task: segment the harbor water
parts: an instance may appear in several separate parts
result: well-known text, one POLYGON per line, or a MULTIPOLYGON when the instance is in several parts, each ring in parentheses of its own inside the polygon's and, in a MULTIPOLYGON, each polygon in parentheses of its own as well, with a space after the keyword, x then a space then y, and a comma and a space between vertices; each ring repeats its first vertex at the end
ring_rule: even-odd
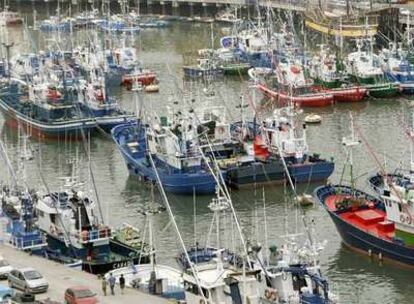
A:
MULTIPOLYGON (((320 153, 323 158, 334 158, 337 167, 329 182, 336 183, 347 179, 347 173, 341 175, 346 156, 341 142, 343 137, 349 135, 349 112, 353 114, 358 133, 363 143, 354 151, 354 166, 359 187, 368 191, 367 178, 378 170, 379 164, 391 170, 400 166, 407 167, 410 159, 409 139, 406 135, 411 108, 410 100, 402 98, 390 100, 370 100, 355 104, 341 104, 310 111, 323 116, 322 124, 308 126, 307 133, 310 151, 320 153)), ((414 276, 413 272, 386 261, 382 262, 352 251, 343 245, 337 232, 327 213, 319 205, 304 210, 318 242, 327 241, 321 254, 322 271, 331 284, 332 291, 338 295, 341 303, 359 303, 368 304, 387 303, 414 304, 414 291, 411 287, 414 276)), ((199 82, 189 83, 183 81, 182 65, 194 62, 197 56, 197 50, 211 46, 211 28, 214 32, 213 41, 218 47, 218 38, 228 30, 224 26, 181 22, 173 22, 170 28, 145 30, 134 40, 140 59, 148 67, 158 72, 160 83, 160 92, 155 94, 143 94, 142 100, 148 110, 164 113, 177 102, 176 108, 191 104, 195 107, 206 102, 203 91, 206 86, 199 82)), ((90 155, 91 165, 105 222, 114 225, 128 222, 144 231, 146 227, 142 211, 147 207, 150 200, 150 187, 129 176, 122 158, 109 136, 99 135, 90 140, 90 155)), ((279 245, 283 243, 282 235, 303 233, 301 211, 284 198, 285 188, 280 186, 232 191, 233 202, 245 235, 253 242, 259 242, 262 246, 279 245), (266 229, 268 236, 264 237, 266 229)), ((73 163, 77 163, 79 178, 87 183, 91 179, 88 172, 89 161, 81 142, 60 140, 52 142, 32 138, 32 147, 41 158, 24 163, 25 178, 30 188, 42 189, 41 172, 49 188, 58 191, 65 181, 64 177, 71 175, 73 163)), ((207 206, 212 196, 181 196, 168 194, 169 199, 177 222, 187 246, 205 242, 212 216, 207 206)), ((240 97, 248 92, 249 88, 246 76, 222 79, 211 86, 215 93, 213 105, 225 105, 230 120, 240 119, 240 97)), ((181 249, 167 213, 154 214, 153 223, 156 231, 155 240, 158 262, 175 265, 175 257, 181 249)), ((42 35, 29 29, 10 28, 7 42, 15 42, 12 53, 44 48, 49 39, 68 39, 63 35, 59 37, 42 35)), ((17 130, 9 128, 1 115, 0 120, 1 131, 14 165, 22 167, 18 157, 19 139, 17 130)), ((124 108, 133 111, 137 108, 132 92, 120 87, 113 92, 124 108)), ((232 246, 234 226, 225 220, 222 226, 222 242, 232 246)), ((316 185, 304 185, 299 188, 302 192, 311 193, 316 185)), ((0 168, 2 180, 7 180, 7 169, 4 164, 0 168)), ((93 34, 82 31, 73 36, 93 34)), ((155 200, 161 204, 162 198, 157 194, 155 200)), ((245 115, 251 115, 252 110, 247 107, 245 115)))

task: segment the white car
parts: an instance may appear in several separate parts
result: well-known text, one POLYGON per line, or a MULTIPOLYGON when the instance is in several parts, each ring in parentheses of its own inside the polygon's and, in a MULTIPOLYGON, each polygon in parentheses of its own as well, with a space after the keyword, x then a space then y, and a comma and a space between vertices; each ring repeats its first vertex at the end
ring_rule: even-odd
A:
POLYGON ((16 269, 12 270, 8 276, 8 281, 10 287, 19 289, 29 293, 42 293, 48 290, 49 285, 45 278, 37 271, 30 267, 26 267, 28 268, 16 269))
POLYGON ((9 274, 13 269, 13 268, 5 259, 1 258, 0 259, 0 279, 7 279, 7 278, 9 274))

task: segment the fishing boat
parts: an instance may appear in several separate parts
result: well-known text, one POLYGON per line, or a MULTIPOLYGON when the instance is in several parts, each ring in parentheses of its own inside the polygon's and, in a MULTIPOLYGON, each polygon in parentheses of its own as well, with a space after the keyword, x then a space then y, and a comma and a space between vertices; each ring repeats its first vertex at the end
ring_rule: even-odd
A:
POLYGON ((167 191, 174 193, 190 194, 195 193, 214 193, 215 189, 215 181, 213 177, 206 168, 202 157, 199 153, 188 151, 186 146, 187 140, 178 134, 174 134, 174 128, 162 127, 156 131, 147 129, 140 121, 120 125, 112 129, 112 136, 128 168, 130 175, 137 176, 145 180, 155 181, 156 177, 153 168, 148 165, 148 157, 147 152, 153 154, 156 159, 157 167, 163 185, 167 191))
POLYGON ((383 71, 381 67, 379 56, 373 53, 372 46, 372 41, 370 40, 357 39, 356 42, 357 51, 349 54, 348 55, 345 61, 346 70, 348 74, 356 83, 364 85, 367 88, 369 96, 376 98, 385 98, 395 96, 400 92, 399 84, 394 82, 390 82, 386 79, 383 71), (369 51, 362 51, 362 48, 365 41, 367 41, 369 46, 369 51))
MULTIPOLYGON (((156 263, 156 253, 153 239, 155 234, 154 235, 152 224, 152 218, 153 214, 158 213, 159 209, 154 208, 152 203, 148 210, 144 213, 148 220, 148 227, 150 255, 150 263, 142 265, 129 265, 129 266, 112 270, 105 275, 105 279, 109 279, 112 275, 118 282, 121 275, 124 277, 126 286, 144 291, 151 294, 178 301, 182 301, 186 298, 185 294, 184 283, 182 277, 182 271, 169 266, 156 263)), ((152 201, 153 199, 153 186, 152 188, 152 201)))
POLYGON ((224 70, 216 65, 211 59, 207 58, 201 58, 196 61, 198 61, 197 65, 191 66, 183 66, 184 76, 190 78, 205 78, 203 77, 213 78, 220 77, 224 75, 224 70))
POLYGON ((76 109, 72 101, 66 96, 61 93, 57 88, 46 83, 42 83, 38 85, 32 85, 16 79, 12 79, 9 83, 2 85, 0 93, 0 107, 8 124, 12 127, 22 126, 27 134, 35 136, 39 138, 58 138, 62 136, 79 137, 84 133, 94 132, 96 126, 96 122, 89 118, 84 118, 76 109))
POLYGON ((262 27, 257 27, 253 24, 249 23, 234 36, 222 37, 220 41, 222 47, 227 48, 232 48, 237 56, 238 59, 245 62, 249 62, 253 67, 266 67, 271 68, 273 60, 269 45, 270 45, 266 29, 262 27))
POLYGON ((410 215, 398 211, 399 198, 389 194, 382 198, 388 203, 386 204, 374 197, 362 191, 357 190, 350 187, 335 185, 330 185, 315 189, 315 195, 328 212, 344 242, 348 246, 357 249, 369 255, 378 255, 380 259, 385 258, 391 259, 398 263, 414 266, 414 249, 409 245, 413 242, 405 242, 401 235, 409 236, 413 234, 406 231, 408 226, 401 222, 398 214, 404 214, 403 221, 407 218, 411 219, 410 215))
POLYGON ((316 154, 310 155, 308 149, 306 138, 306 129, 299 128, 296 113, 290 108, 276 109, 272 117, 267 118, 261 126, 256 126, 255 130, 252 130, 252 122, 248 128, 250 129, 247 133, 242 125, 234 126, 234 136, 239 139, 244 148, 245 155, 227 160, 219 160, 219 167, 226 171, 225 180, 231 186, 237 188, 245 187, 250 185, 283 183, 287 181, 287 173, 295 183, 307 183, 325 180, 331 175, 334 169, 334 163, 321 158, 316 154))
POLYGON ((139 83, 144 86, 154 84, 157 76, 155 72, 150 70, 142 68, 142 63, 140 63, 137 56, 136 49, 132 47, 125 47, 115 49, 113 52, 114 64, 118 66, 121 71, 122 75, 121 83, 126 85, 130 85, 134 83, 139 83))
POLYGON ((82 260, 68 257, 61 255, 60 251, 51 249, 48 245, 47 241, 43 233, 37 226, 37 218, 34 213, 37 197, 35 193, 14 187, 10 187, 5 185, 2 189, 1 194, 1 202, 3 214, 7 219, 5 240, 16 249, 34 254, 65 265, 70 268, 82 270, 82 260))
POLYGON ((270 88, 268 85, 259 83, 255 87, 266 96, 272 100, 276 101, 279 105, 284 106, 289 104, 293 104, 298 107, 322 107, 333 104, 334 98, 333 94, 328 91, 324 93, 319 93, 316 91, 309 91, 310 87, 305 89, 305 88, 297 91, 301 94, 294 96, 284 91, 280 91, 276 88, 270 88))
POLYGON ((109 133, 112 128, 120 124, 125 123, 129 120, 133 119, 134 115, 123 110, 121 110, 116 99, 110 97, 106 89, 104 78, 102 77, 91 82, 80 81, 78 88, 79 93, 78 96, 78 102, 81 110, 85 115, 86 117, 90 117, 96 121, 97 127, 109 133))
POLYGON ((141 30, 141 28, 137 25, 132 24, 130 25, 126 23, 122 20, 116 19, 112 20, 105 20, 103 21, 98 23, 98 28, 104 32, 112 33, 117 34, 125 34, 134 35, 138 34, 141 30))
POLYGON ((343 82, 344 78, 343 76, 337 68, 337 60, 335 55, 329 53, 327 47, 321 44, 319 53, 313 57, 308 64, 309 72, 316 85, 321 85, 322 87, 327 89, 340 87, 343 82))
POLYGON ((37 224, 40 230, 46 234, 49 247, 60 251, 62 255, 83 260, 82 270, 96 274, 103 274, 113 269, 124 267, 131 264, 148 263, 148 256, 139 250, 118 241, 112 238, 112 229, 102 223, 94 213, 95 203, 81 191, 72 190, 46 194, 40 196, 36 205, 36 213, 38 216, 37 224))
POLYGON ((346 70, 348 74, 356 83, 363 84, 368 84, 372 85, 377 83, 384 75, 380 65, 380 61, 378 56, 372 52, 372 44, 371 40, 356 39, 356 46, 357 50, 348 54, 345 61, 346 70), (363 46, 366 41, 368 42, 370 49, 369 51, 362 51, 363 46))
POLYGON ((369 88, 362 86, 343 86, 339 88, 333 88, 326 91, 333 95, 335 102, 341 103, 344 102, 359 102, 364 100, 367 96, 369 88))
POLYGON ((377 175, 370 179, 371 184, 380 195, 380 199, 355 188, 352 174, 353 166, 351 149, 360 143, 355 134, 351 116, 351 138, 343 138, 343 144, 348 150, 350 157, 351 185, 328 185, 317 188, 314 192, 315 197, 327 211, 346 245, 368 255, 377 255, 379 259, 391 259, 398 263, 414 266, 413 231, 411 218, 412 210, 406 199, 406 187, 391 183, 398 182, 398 178, 394 179, 391 174, 388 185, 388 177, 377 175))
POLYGON ((71 18, 63 18, 63 19, 58 16, 50 16, 48 19, 44 20, 40 23, 39 29, 42 31, 47 32, 52 32, 56 31, 63 32, 67 32, 71 31, 74 27, 74 24, 75 20, 71 18))
POLYGON ((222 69, 223 70, 225 75, 246 75, 251 66, 249 63, 239 62, 222 62, 218 64, 218 68, 222 69))
POLYGON ((402 43, 398 44, 398 46, 394 43, 391 42, 388 49, 383 48, 379 55, 383 68, 385 75, 390 81, 394 82, 398 82, 401 89, 403 93, 408 94, 414 94, 414 66, 409 62, 408 57, 408 52, 402 49, 402 43))
POLYGON ((261 135, 262 139, 267 145, 267 149, 270 154, 279 155, 285 161, 290 177, 297 183, 302 183, 325 180, 331 175, 334 169, 334 163, 320 158, 318 154, 309 155, 309 152, 306 137, 306 129, 303 125, 301 130, 298 125, 297 112, 294 111, 292 107, 286 107, 275 110, 272 117, 266 119, 262 129, 261 135))

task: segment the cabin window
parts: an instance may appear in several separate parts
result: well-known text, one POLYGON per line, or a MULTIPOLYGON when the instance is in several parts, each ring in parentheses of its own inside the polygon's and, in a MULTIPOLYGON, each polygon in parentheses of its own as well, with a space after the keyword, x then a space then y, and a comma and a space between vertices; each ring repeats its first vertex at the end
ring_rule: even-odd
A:
POLYGON ((400 203, 398 203, 398 206, 399 212, 402 212, 402 207, 400 203))
POLYGON ((38 216, 43 217, 44 217, 44 212, 39 210, 37 212, 38 216))
POLYGON ((297 275, 294 275, 292 276, 293 288, 296 292, 297 291, 301 292, 302 287, 307 287, 307 284, 305 278, 301 277, 297 275))
POLYGON ((50 217, 51 223, 56 224, 56 215, 54 214, 50 214, 50 217))

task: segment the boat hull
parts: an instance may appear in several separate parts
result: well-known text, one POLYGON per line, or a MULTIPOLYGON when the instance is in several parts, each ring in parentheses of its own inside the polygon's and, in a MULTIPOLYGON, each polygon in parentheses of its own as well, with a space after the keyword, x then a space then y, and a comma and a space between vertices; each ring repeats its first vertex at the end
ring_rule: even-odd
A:
MULTIPOLYGON (((397 242, 390 241, 380 238, 361 229, 349 223, 328 208, 326 204, 326 200, 329 196, 329 192, 335 187, 331 186, 323 186, 316 189, 314 193, 318 200, 327 211, 335 225, 337 230, 341 237, 344 244, 359 251, 361 251, 377 255, 381 254, 382 257, 405 265, 414 266, 414 248, 401 245, 397 242)), ((351 189, 348 187, 334 186, 342 188, 342 191, 348 191, 344 193, 351 193, 351 189)), ((358 194, 365 194, 358 191, 358 194)))
MULTIPOLYGON (((120 125, 111 130, 111 134, 127 166, 130 175, 138 177, 143 180, 148 180, 153 182, 157 182, 157 178, 156 173, 151 164, 147 151, 145 141, 145 132, 141 130, 138 141, 136 142, 137 138, 136 133, 140 127, 137 122, 132 122, 126 124, 120 125), (137 145, 134 152, 129 151, 126 146, 129 137, 133 137, 137 145)), ((195 172, 173 171, 156 164, 159 177, 164 188, 168 192, 179 194, 210 194, 215 192, 216 182, 213 175, 207 170, 201 169, 195 172)), ((157 164, 156 156, 152 156, 154 160, 157 164)))
POLYGON ((315 162, 306 162, 298 164, 287 164, 289 173, 294 182, 299 183, 307 183, 326 180, 332 173, 334 169, 334 163, 329 161, 324 160, 320 160, 315 162))
MULTIPOLYGON (((63 241, 47 233, 47 242, 49 247, 54 250, 60 250, 61 254, 74 258, 78 258, 82 260, 82 270, 88 272, 95 274, 104 274, 111 270, 127 266, 132 264, 147 263, 149 262, 149 257, 145 255, 140 256, 136 250, 124 244, 122 244, 114 240, 109 240, 109 244, 100 249, 99 254, 108 255, 112 255, 112 258, 92 260, 88 261, 87 254, 88 249, 85 247, 83 248, 67 247, 63 241)), ((95 246, 90 248, 96 248, 95 246)))
POLYGON ((334 89, 329 91, 334 97, 335 102, 356 102, 363 101, 364 99, 367 95, 367 89, 360 87, 355 87, 351 88, 344 88, 334 89))
POLYGON ((82 137, 82 133, 92 133, 96 128, 96 123, 91 119, 69 120, 65 122, 47 123, 32 119, 16 111, 1 99, 0 100, 0 109, 4 115, 7 125, 13 128, 22 127, 27 134, 40 138, 51 138, 49 139, 59 138, 64 136, 68 138, 78 138, 82 137))
POLYGON ((125 85, 130 85, 134 83, 139 83, 144 86, 150 85, 155 83, 156 79, 156 74, 154 73, 144 73, 140 74, 127 74, 122 77, 122 84, 125 85))
POLYGON ((371 97, 378 98, 388 98, 396 96, 400 93, 400 89, 399 86, 393 83, 388 83, 390 84, 383 84, 368 86, 366 87, 368 91, 368 95, 371 97))
POLYGON ((301 107, 322 107, 332 105, 334 102, 334 96, 330 93, 318 93, 303 95, 294 96, 290 96, 284 93, 278 92, 274 90, 268 88, 267 86, 259 84, 257 87, 261 92, 269 98, 276 100, 282 106, 287 104, 292 103, 296 106, 301 107))
POLYGON ((183 67, 184 75, 185 77, 192 78, 196 78, 211 77, 215 78, 216 77, 222 77, 224 74, 224 70, 220 68, 202 69, 195 67, 185 66, 187 67, 183 67))
POLYGON ((257 161, 247 166, 232 166, 226 169, 226 181, 231 187, 238 188, 246 187, 250 185, 264 184, 269 183, 281 183, 285 181, 285 170, 282 161, 261 162, 257 161))

